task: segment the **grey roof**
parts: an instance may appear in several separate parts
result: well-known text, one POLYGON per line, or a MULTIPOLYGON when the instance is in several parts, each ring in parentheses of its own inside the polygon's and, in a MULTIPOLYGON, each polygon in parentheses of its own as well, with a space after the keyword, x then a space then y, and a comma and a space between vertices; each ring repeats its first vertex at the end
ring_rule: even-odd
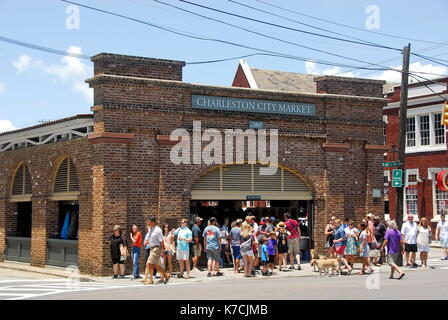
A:
POLYGON ((316 93, 316 87, 313 75, 279 71, 273 70, 267 70, 263 69, 251 68, 252 74, 259 89, 272 90, 288 91, 292 92, 307 93, 316 93))
MULTIPOLYGON (((297 73, 263 69, 251 68, 250 70, 259 89, 289 91, 303 93, 316 93, 316 89, 315 78, 320 77, 320 75, 304 74, 297 73)), ((397 85, 397 83, 387 82, 383 85, 383 91, 386 95, 387 92, 393 91, 393 87, 397 85)))

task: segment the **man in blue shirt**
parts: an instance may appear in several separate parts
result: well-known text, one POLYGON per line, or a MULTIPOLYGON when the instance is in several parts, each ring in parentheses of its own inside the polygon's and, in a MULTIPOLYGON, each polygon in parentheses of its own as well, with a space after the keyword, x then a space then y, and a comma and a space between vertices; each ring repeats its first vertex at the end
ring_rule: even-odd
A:
POLYGON ((208 277, 213 277, 212 273, 216 270, 215 276, 220 276, 224 274, 219 271, 220 254, 221 248, 220 244, 221 242, 221 237, 219 228, 216 225, 217 221, 215 217, 211 217, 209 220, 209 225, 204 229, 203 233, 204 243, 204 247, 207 255, 208 263, 207 265, 208 269, 208 277))
POLYGON ((192 231, 187 227, 188 219, 182 219, 180 228, 177 229, 174 233, 175 236, 177 236, 176 259, 178 260, 180 271, 178 275, 179 278, 183 278, 184 264, 187 272, 186 280, 190 278, 190 267, 189 258, 190 246, 190 242, 192 242, 192 231))
POLYGON ((335 251, 339 264, 339 268, 341 268, 341 262, 348 270, 347 275, 350 275, 353 270, 353 269, 348 263, 344 257, 344 253, 346 246, 347 243, 345 230, 344 229, 344 225, 341 224, 341 219, 336 219, 335 224, 336 230, 334 236, 334 240, 333 242, 335 247, 335 251))

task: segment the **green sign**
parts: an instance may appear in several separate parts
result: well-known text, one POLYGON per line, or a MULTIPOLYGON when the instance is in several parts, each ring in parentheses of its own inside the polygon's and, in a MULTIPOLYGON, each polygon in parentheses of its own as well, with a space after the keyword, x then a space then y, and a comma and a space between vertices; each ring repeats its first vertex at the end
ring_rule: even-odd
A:
POLYGON ((390 162, 383 162, 382 165, 384 167, 397 167, 401 164, 400 163, 399 161, 394 161, 390 162))
POLYGON ((403 183, 403 170, 401 169, 394 169, 392 172, 392 187, 402 187, 403 183))
POLYGON ((252 129, 264 129, 264 122, 262 121, 249 121, 249 128, 252 129))
POLYGON ((261 196, 259 195, 247 195, 246 198, 247 201, 254 201, 261 200, 261 196))
POLYGON ((313 104, 297 102, 287 102, 266 100, 234 98, 214 96, 192 95, 192 108, 199 109, 206 109, 226 111, 234 111, 258 113, 279 114, 306 116, 315 116, 316 112, 316 106, 313 104))

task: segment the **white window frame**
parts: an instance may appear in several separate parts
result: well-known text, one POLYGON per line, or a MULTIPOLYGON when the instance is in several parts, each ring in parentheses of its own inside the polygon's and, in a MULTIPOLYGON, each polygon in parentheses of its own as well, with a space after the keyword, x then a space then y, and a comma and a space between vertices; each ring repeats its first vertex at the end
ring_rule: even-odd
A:
POLYGON ((414 108, 409 109, 407 117, 415 119, 415 146, 410 147, 406 146, 406 153, 428 152, 435 151, 442 151, 447 150, 446 132, 446 128, 444 126, 445 142, 441 144, 436 144, 435 141, 434 115, 442 112, 443 107, 442 103, 437 105, 433 105, 428 107, 414 108), (430 145, 421 145, 420 121, 420 117, 425 115, 429 116, 430 145))
MULTIPOLYGON (((420 178, 419 175, 419 169, 406 169, 405 174, 405 178, 404 185, 405 189, 403 193, 404 200, 403 203, 403 221, 407 221, 407 209, 406 188, 410 185, 417 185, 420 178), (408 176, 410 175, 414 175, 415 173, 417 182, 408 182, 408 176)), ((419 196, 417 192, 417 214, 414 214, 414 217, 418 222, 419 218, 419 213, 418 200, 419 196)))
POLYGON ((428 179, 432 179, 432 196, 433 216, 431 222, 438 222, 441 220, 440 213, 439 215, 437 211, 436 194, 437 182, 435 178, 436 174, 442 171, 443 170, 448 170, 448 168, 428 168, 428 179))

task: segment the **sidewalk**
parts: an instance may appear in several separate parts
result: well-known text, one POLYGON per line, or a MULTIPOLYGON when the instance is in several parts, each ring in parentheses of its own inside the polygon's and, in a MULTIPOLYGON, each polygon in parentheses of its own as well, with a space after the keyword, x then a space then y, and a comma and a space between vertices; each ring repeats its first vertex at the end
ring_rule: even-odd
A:
MULTIPOLYGON (((302 271, 293 270, 289 270, 285 272, 280 272, 276 269, 273 275, 268 277, 262 276, 260 274, 252 278, 244 278, 242 273, 236 275, 233 271, 233 268, 225 268, 221 270, 225 275, 218 277, 207 277, 207 272, 205 271, 200 272, 192 271, 190 279, 178 279, 174 273, 169 283, 205 282, 204 283, 217 281, 245 279, 246 280, 264 280, 284 278, 309 277, 319 277, 318 272, 314 272, 309 263, 301 263, 302 271)), ((10 261, 6 261, 1 263, 0 264, 0 268, 37 273, 54 276, 57 277, 66 278, 72 275, 71 270, 62 267, 46 266, 43 268, 33 267, 26 263, 10 261)), ((106 282, 107 283, 111 282, 134 283, 140 283, 142 282, 131 280, 132 276, 128 275, 123 279, 114 279, 110 276, 104 277, 98 277, 81 274, 79 280, 84 281, 106 282)), ((433 248, 435 249, 430 251, 429 259, 438 259, 441 254, 441 249, 433 248)), ((352 276, 355 276, 361 267, 360 263, 356 263, 352 276)), ((388 273, 390 269, 386 263, 378 271, 388 273)), ((424 270, 420 268, 416 269, 403 268, 406 272, 424 270)), ((417 254, 417 262, 419 260, 417 254)), ((343 270, 343 275, 346 273, 343 270)))

